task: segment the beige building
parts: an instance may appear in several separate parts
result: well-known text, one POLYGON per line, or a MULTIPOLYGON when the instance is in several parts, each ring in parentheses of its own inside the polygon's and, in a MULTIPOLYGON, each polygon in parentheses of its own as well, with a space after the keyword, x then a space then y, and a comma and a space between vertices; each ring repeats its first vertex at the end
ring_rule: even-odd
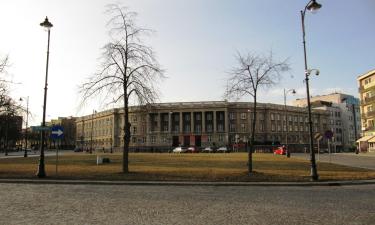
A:
POLYGON ((375 151, 375 128, 374 124, 375 118, 375 69, 362 75, 357 78, 359 86, 360 104, 361 117, 362 127, 362 138, 357 140, 358 146, 361 151, 375 151))
MULTIPOLYGON (((311 98, 311 102, 312 108, 324 110, 329 113, 329 127, 333 134, 332 143, 335 150, 339 151, 344 150, 346 151, 355 148, 355 143, 358 138, 360 138, 361 127, 360 114, 360 110, 359 99, 351 95, 339 93, 330 93, 332 94, 314 96, 311 98)), ((300 107, 307 107, 307 102, 306 98, 303 99, 298 99, 293 102, 293 105, 300 107)))
MULTIPOLYGON (((215 102, 196 102, 162 103, 130 108, 129 113, 132 134, 130 146, 132 150, 168 151, 174 146, 182 145, 203 147, 208 146, 231 146, 235 143, 244 141, 250 137, 250 126, 253 110, 253 103, 239 102, 213 101, 215 102)), ((308 118, 306 109, 289 106, 284 111, 284 105, 268 104, 259 103, 256 128, 256 144, 270 146, 288 143, 291 149, 302 151, 308 146, 309 140, 308 118)), ((76 123, 77 130, 76 145, 88 150, 92 145, 94 149, 110 149, 119 150, 123 145, 124 125, 122 108, 109 110, 77 118, 76 123)), ((321 110, 313 110, 313 127, 314 133, 326 130, 328 126, 328 113, 321 110)))

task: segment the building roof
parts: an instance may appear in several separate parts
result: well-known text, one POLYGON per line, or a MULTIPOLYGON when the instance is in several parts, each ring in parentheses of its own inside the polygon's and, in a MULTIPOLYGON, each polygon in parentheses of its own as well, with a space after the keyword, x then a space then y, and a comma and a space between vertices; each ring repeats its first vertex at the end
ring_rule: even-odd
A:
POLYGON ((374 69, 372 70, 371 70, 368 72, 362 75, 358 76, 357 80, 359 81, 366 78, 367 77, 371 75, 374 75, 375 73, 375 69, 374 69))

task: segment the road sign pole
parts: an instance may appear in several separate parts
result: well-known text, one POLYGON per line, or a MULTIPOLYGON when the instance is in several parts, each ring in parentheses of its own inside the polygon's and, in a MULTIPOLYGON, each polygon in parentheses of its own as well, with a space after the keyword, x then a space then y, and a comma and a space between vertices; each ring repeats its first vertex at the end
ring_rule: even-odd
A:
POLYGON ((329 158, 329 163, 331 163, 331 152, 330 143, 330 139, 328 139, 328 144, 329 158))
POLYGON ((320 139, 317 140, 318 154, 318 162, 320 159, 320 139))
POLYGON ((55 167, 56 178, 58 175, 58 146, 56 149, 56 169, 55 167))

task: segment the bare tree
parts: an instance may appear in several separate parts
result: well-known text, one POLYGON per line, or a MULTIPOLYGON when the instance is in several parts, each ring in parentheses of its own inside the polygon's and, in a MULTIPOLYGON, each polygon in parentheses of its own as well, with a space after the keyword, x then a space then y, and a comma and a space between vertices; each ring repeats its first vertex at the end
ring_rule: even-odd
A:
POLYGON ((8 65, 8 56, 4 56, 6 57, 0 59, 0 112, 5 111, 9 105, 11 99, 10 98, 8 94, 8 81, 6 80, 4 75, 6 72, 5 70, 8 65))
POLYGON ((278 62, 274 60, 272 52, 265 56, 248 53, 245 55, 240 54, 242 53, 237 52, 236 58, 238 65, 229 72, 229 77, 227 82, 226 97, 231 98, 238 98, 249 95, 253 98, 253 117, 251 118, 251 134, 248 152, 248 170, 249 176, 252 172, 252 155, 254 148, 255 135, 256 131, 257 107, 257 96, 259 88, 265 88, 270 87, 278 83, 281 77, 281 73, 290 70, 289 65, 286 60, 278 62))
POLYGON ((130 129, 131 125, 129 121, 129 104, 134 101, 141 105, 154 102, 158 96, 156 82, 164 77, 163 72, 155 58, 155 54, 152 48, 144 44, 142 37, 149 34, 150 30, 138 27, 135 23, 135 18, 137 14, 117 5, 108 5, 107 12, 112 16, 107 25, 110 27, 110 36, 112 40, 104 46, 99 71, 89 78, 87 82, 80 87, 84 102, 88 99, 99 95, 112 102, 123 102, 124 115, 124 134, 123 138, 124 142, 123 151, 123 173, 129 172, 128 163, 128 156, 131 134, 130 129))
MULTIPOLYGON (((4 72, 6 67, 7 67, 8 63, 8 56, 3 57, 5 58, 0 59, 0 74, 2 74, 4 72)), ((1 77, 0 80, 2 80, 1 77)))

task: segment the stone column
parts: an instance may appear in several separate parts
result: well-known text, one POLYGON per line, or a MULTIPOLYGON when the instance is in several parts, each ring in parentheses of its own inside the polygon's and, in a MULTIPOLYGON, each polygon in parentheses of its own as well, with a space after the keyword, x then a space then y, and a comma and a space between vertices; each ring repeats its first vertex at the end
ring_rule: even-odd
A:
POLYGON ((217 132, 217 124, 216 115, 216 111, 213 111, 213 119, 212 117, 213 121, 213 133, 217 132))
POLYGON ((194 112, 191 112, 190 115, 190 126, 191 124, 190 128, 190 132, 193 133, 194 133, 194 112))
POLYGON ((183 133, 183 115, 181 111, 179 114, 180 117, 179 120, 180 118, 179 123, 179 129, 180 133, 183 133))
POLYGON ((202 111, 202 118, 201 116, 202 122, 202 133, 205 133, 206 132, 205 123, 206 122, 205 119, 205 111, 202 111))

